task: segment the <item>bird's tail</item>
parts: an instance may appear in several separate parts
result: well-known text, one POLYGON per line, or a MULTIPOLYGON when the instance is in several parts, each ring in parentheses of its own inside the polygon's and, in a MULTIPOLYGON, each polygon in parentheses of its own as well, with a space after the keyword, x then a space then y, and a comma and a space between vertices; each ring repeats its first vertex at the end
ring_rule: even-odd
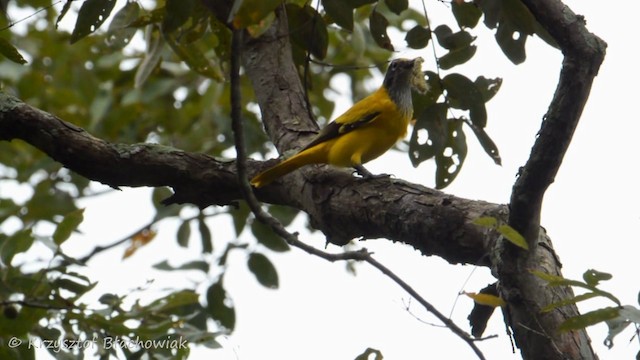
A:
POLYGON ((311 151, 315 148, 311 148, 301 152, 262 172, 252 178, 250 182, 254 187, 258 188, 268 184, 280 177, 285 175, 305 165, 322 162, 318 157, 320 154, 316 151, 311 151))

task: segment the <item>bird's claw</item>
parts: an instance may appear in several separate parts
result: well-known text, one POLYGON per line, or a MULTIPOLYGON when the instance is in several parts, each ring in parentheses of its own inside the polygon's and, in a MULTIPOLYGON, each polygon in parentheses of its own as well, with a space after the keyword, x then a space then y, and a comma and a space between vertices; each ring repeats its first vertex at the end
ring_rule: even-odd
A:
POLYGON ((388 178, 392 176, 389 174, 373 174, 361 165, 356 165, 355 167, 354 165, 355 173, 356 173, 362 177, 362 178, 367 180, 369 179, 388 178))

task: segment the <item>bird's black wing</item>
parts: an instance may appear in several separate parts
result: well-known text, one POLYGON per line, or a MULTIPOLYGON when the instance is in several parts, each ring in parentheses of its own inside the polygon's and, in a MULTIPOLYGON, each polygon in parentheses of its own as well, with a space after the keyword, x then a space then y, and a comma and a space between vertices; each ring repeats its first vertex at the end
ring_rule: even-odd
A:
POLYGON ((379 116, 381 112, 377 111, 366 114, 359 119, 355 121, 344 124, 333 121, 328 124, 318 134, 314 139, 301 150, 302 151, 312 147, 318 144, 332 139, 358 128, 371 122, 378 116, 379 116))

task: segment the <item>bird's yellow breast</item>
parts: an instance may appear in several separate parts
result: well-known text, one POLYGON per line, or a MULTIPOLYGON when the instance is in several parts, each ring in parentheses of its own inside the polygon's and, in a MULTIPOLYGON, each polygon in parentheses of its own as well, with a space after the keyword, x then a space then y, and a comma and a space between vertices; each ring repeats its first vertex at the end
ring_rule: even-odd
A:
POLYGON ((344 119, 354 119, 361 118, 365 113, 379 112, 378 116, 369 123, 324 143, 328 152, 328 164, 346 167, 365 163, 378 157, 388 150, 400 139, 406 136, 408 124, 412 114, 398 110, 395 103, 388 97, 385 89, 381 88, 373 94, 357 103, 348 111, 335 121, 339 123, 346 123, 344 119))

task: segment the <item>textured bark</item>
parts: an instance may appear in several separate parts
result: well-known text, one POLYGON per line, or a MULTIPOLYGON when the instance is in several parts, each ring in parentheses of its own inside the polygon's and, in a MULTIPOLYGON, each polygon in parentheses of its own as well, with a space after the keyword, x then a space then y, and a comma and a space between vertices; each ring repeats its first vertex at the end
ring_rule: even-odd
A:
MULTIPOLYGON (((471 221, 481 216, 497 216, 506 219, 505 206, 459 198, 418 185, 395 179, 378 179, 374 181, 362 181, 351 176, 349 172, 325 167, 306 169, 304 174, 310 174, 308 181, 302 179, 302 174, 290 176, 258 192, 258 197, 262 201, 292 206, 308 213, 313 225, 326 234, 328 240, 337 244, 343 244, 354 238, 384 238, 409 244, 426 255, 438 255, 453 263, 488 264, 487 252, 492 246, 492 239, 471 221)), ((19 139, 31 144, 68 168, 85 177, 114 187, 127 186, 171 186, 176 193, 164 203, 190 203, 203 207, 214 205, 226 205, 241 199, 234 161, 221 161, 209 156, 151 144, 113 144, 92 136, 85 131, 54 116, 23 103, 8 95, 0 94, 0 140, 10 141, 19 139)), ((249 161, 248 165, 255 173, 264 163, 249 161)))
POLYGON ((575 305, 546 313, 539 312, 546 305, 573 296, 569 288, 549 288, 529 271, 534 270, 559 275, 561 266, 554 252, 550 241, 540 226, 540 216, 543 198, 548 186, 554 181, 590 93, 592 84, 605 55, 606 43, 586 29, 584 18, 575 14, 559 0, 522 0, 545 30, 555 39, 564 56, 558 85, 537 137, 529 158, 514 185, 510 201, 509 224, 525 236, 531 248, 527 253, 509 245, 502 247, 493 262, 493 268, 498 277, 500 294, 507 302, 508 320, 514 334, 515 341, 524 359, 597 359, 585 331, 559 333, 556 328, 568 318, 578 314, 575 305))

